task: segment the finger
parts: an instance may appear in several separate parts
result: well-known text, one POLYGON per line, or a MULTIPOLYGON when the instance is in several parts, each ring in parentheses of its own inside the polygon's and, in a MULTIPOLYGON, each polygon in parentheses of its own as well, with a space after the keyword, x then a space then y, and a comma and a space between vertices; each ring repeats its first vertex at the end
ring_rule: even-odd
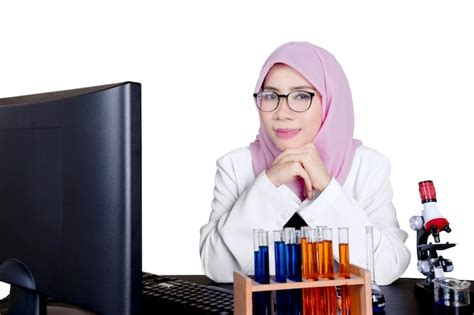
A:
POLYGON ((311 192, 313 189, 313 185, 310 178, 309 174, 306 171, 301 165, 300 163, 297 163, 297 165, 295 165, 297 173, 296 174, 296 175, 302 177, 305 183, 305 187, 307 192, 311 192))
POLYGON ((292 154, 286 155, 282 157, 277 161, 275 160, 276 161, 275 165, 278 164, 283 164, 291 162, 299 162, 305 164, 307 164, 308 157, 306 154, 302 153, 294 153, 296 154, 292 154))
POLYGON ((281 159, 282 158, 288 155, 292 154, 296 154, 301 153, 302 149, 300 148, 296 148, 294 149, 287 149, 278 155, 273 162, 272 165, 274 165, 278 164, 281 159))
POLYGON ((312 183, 316 183, 317 181, 315 166, 315 162, 311 160, 311 158, 307 155, 303 153, 299 154, 296 154, 288 155, 280 159, 279 163, 277 164, 295 163, 299 163, 303 168, 310 178, 310 179, 312 183))
POLYGON ((284 151, 278 156, 275 159, 272 163, 272 165, 277 165, 275 164, 281 163, 281 159, 285 158, 287 156, 295 154, 300 154, 309 156, 313 158, 315 158, 319 157, 319 155, 314 144, 310 142, 298 148, 291 149, 287 149, 284 151))

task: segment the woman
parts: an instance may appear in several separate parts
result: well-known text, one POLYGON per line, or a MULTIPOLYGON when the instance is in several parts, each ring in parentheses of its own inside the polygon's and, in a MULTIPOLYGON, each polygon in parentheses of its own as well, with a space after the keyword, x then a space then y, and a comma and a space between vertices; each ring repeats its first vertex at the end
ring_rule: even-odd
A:
MULTIPOLYGON (((409 263, 410 254, 404 243, 408 235, 399 228, 395 209, 391 201, 393 194, 389 179, 390 173, 390 161, 376 151, 362 145, 360 141, 353 139, 354 119, 351 93, 345 74, 336 59, 326 50, 305 42, 291 42, 278 47, 265 62, 257 82, 254 95, 260 118, 260 129, 256 140, 247 147, 230 152, 218 160, 214 196, 209 223, 201 228, 200 252, 204 273, 216 282, 232 282, 234 269, 253 275, 253 253, 252 230, 258 228, 271 231, 281 229, 285 226, 322 225, 335 228, 341 226, 350 227, 350 255, 351 263, 366 267, 365 226, 374 226, 375 267, 377 284, 388 285, 402 275, 409 263)), ((270 266, 273 271, 273 254, 270 252, 270 266)), ((338 252, 334 250, 336 260, 338 252)))

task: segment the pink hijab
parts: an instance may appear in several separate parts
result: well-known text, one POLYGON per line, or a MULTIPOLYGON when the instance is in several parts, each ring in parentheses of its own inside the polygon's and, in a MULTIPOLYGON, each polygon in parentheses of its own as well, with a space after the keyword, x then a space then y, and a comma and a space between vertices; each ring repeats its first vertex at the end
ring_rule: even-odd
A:
MULTIPOLYGON (((288 65, 298 72, 310 82, 322 96, 322 124, 313 142, 320 156, 330 175, 334 177, 342 186, 350 170, 356 148, 363 144, 359 140, 353 139, 354 117, 352 99, 349 84, 342 68, 333 55, 324 49, 306 42, 289 42, 278 47, 268 58, 263 66, 254 91, 259 92, 267 74, 274 64, 281 63, 288 65)), ((263 171, 268 169, 273 161, 281 152, 274 144, 261 124, 256 140, 250 146, 254 172, 257 177, 263 171)), ((298 179, 287 185, 303 200, 304 183, 302 179, 298 179)))

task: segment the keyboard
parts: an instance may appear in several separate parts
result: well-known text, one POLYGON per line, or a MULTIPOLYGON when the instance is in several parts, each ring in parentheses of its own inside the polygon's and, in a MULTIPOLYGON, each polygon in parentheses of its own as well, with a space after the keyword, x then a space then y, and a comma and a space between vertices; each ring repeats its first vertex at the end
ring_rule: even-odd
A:
POLYGON ((169 276, 163 276, 142 272, 142 283, 143 287, 142 302, 143 314, 171 314, 175 315, 180 314, 218 314, 222 315, 233 314, 233 295, 232 290, 209 285, 199 284, 169 276))

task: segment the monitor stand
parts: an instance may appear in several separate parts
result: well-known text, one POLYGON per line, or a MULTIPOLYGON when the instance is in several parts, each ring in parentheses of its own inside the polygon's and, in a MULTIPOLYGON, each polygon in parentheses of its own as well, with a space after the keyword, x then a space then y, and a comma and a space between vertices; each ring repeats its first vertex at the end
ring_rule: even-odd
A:
POLYGON ((24 263, 17 259, 10 258, 0 265, 0 281, 1 281, 11 284, 9 309, 8 314, 11 315, 21 314, 28 315, 41 315, 46 314, 46 302, 36 290, 35 280, 30 270, 24 263))

